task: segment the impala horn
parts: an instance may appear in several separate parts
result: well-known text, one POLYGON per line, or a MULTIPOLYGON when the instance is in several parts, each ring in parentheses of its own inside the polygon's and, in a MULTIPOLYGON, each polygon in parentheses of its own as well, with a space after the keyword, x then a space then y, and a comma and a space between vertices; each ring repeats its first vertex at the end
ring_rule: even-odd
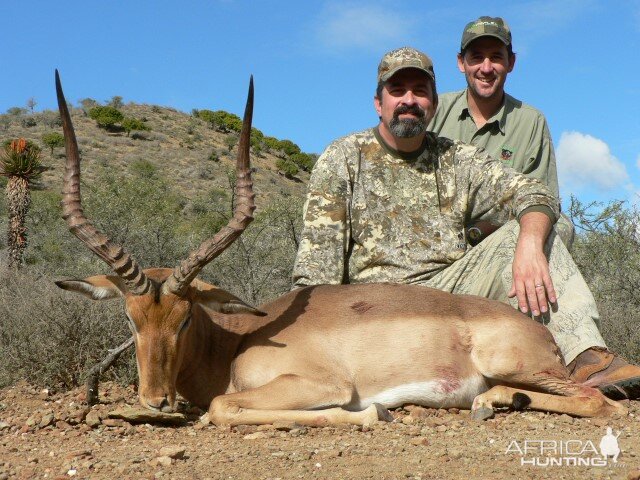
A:
POLYGON ((214 237, 205 241, 174 269, 163 285, 163 292, 169 292, 182 296, 188 286, 203 268, 237 239, 253 219, 253 213, 255 207, 250 168, 250 139, 253 105, 253 77, 251 76, 241 132, 238 147, 238 153, 236 163, 236 204, 233 217, 226 226, 216 233, 214 237))
POLYGON ((71 232, 93 252, 109 265, 112 269, 125 283, 130 293, 138 296, 152 291, 153 285, 136 262, 122 247, 111 242, 108 237, 94 227, 84 214, 81 203, 80 186, 80 156, 75 134, 67 105, 62 89, 58 71, 56 69, 55 74, 57 98, 63 129, 65 141, 66 159, 63 186, 63 198, 61 203, 63 211, 63 216, 71 232))

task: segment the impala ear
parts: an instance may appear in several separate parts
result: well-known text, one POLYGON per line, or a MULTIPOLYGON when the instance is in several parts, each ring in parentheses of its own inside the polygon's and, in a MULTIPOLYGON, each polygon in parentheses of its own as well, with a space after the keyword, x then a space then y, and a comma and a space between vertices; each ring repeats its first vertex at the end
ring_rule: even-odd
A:
POLYGON ((59 281, 55 282, 57 286, 63 289, 81 294, 95 300, 105 300, 124 296, 126 289, 121 278, 116 276, 96 275, 98 276, 89 277, 85 279, 74 279, 59 281))
POLYGON ((192 300, 212 310, 225 314, 244 313, 259 316, 265 316, 267 314, 249 305, 237 297, 224 290, 197 279, 191 283, 190 288, 192 300))

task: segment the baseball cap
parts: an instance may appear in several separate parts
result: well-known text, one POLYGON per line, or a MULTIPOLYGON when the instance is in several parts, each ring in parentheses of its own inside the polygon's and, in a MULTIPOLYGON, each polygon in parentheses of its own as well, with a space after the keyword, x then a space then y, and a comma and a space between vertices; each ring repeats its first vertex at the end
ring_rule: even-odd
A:
POLYGON ((378 67, 378 73, 377 78, 379 83, 385 82, 397 72, 406 68, 415 68, 425 72, 435 83, 435 75, 432 61, 427 55, 411 47, 403 47, 398 49, 387 52, 382 58, 378 67))
POLYGON ((489 36, 499 39, 501 41, 507 46, 511 45, 512 39, 510 28, 502 18, 498 17, 481 16, 480 18, 467 24, 464 29, 461 41, 461 51, 465 49, 471 42, 480 37, 489 36))

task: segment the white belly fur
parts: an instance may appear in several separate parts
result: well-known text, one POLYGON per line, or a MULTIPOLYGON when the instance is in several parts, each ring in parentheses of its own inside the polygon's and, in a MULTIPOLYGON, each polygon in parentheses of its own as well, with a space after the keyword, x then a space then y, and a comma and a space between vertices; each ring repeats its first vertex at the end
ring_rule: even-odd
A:
POLYGON ((443 389, 441 381, 435 380, 405 384, 387 389, 367 398, 355 400, 345 407, 350 410, 362 410, 374 403, 378 403, 388 408, 392 408, 407 404, 412 404, 435 408, 470 408, 475 397, 479 394, 487 391, 489 387, 483 376, 475 376, 460 381, 460 385, 456 390, 447 392, 443 389))

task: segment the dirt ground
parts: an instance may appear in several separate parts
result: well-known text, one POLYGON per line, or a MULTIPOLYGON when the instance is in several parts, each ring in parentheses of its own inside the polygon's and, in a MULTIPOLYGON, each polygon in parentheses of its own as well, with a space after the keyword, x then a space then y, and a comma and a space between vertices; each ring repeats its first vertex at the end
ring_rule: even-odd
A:
POLYGON ((12 478, 28 479, 37 478, 62 479, 74 478, 108 479, 124 478, 211 479, 507 479, 640 479, 640 401, 628 402, 629 416, 612 419, 578 419, 567 416, 532 412, 500 412, 492 419, 482 422, 472 420, 467 411, 426 409, 410 406, 393 411, 394 423, 378 423, 370 427, 305 427, 289 424, 227 428, 201 425, 198 410, 186 408, 187 423, 180 426, 130 422, 107 417, 110 411, 137 404, 135 390, 108 383, 101 385, 101 403, 90 409, 84 404, 84 394, 81 389, 62 394, 33 388, 24 384, 0 390, 0 480, 12 478), (608 426, 616 439, 604 445, 621 451, 615 463, 610 455, 605 461, 598 450, 608 426))

